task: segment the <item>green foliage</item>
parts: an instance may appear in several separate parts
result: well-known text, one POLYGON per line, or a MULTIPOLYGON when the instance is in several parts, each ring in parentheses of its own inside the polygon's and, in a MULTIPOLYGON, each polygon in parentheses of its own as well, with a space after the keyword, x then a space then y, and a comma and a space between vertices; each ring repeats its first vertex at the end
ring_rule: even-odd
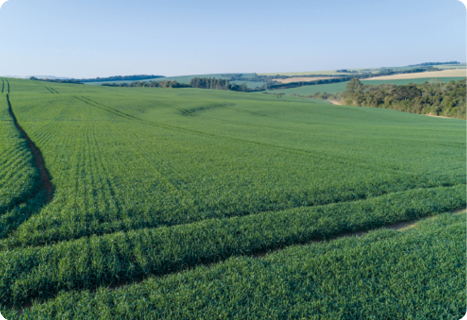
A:
POLYGON ((171 88, 182 88, 189 87, 188 85, 181 83, 176 82, 178 81, 164 80, 163 81, 159 81, 143 82, 139 81, 128 83, 124 82, 116 83, 104 83, 100 84, 103 86, 114 87, 150 87, 171 88))
POLYGON ((368 200, 309 208, 301 208, 277 212, 271 212, 239 218, 206 220, 202 222, 169 228, 148 229, 95 237, 38 248, 26 248, 22 250, 10 250, 0 254, 0 300, 5 303, 22 304, 35 297, 46 299, 52 297, 60 290, 89 289, 144 277, 150 274, 158 275, 181 270, 203 263, 223 260, 233 255, 246 254, 275 249, 293 244, 306 242, 313 239, 329 239, 338 234, 372 229, 400 221, 405 221, 466 206, 465 185, 448 188, 421 189, 400 193, 396 193, 368 200))
MULTIPOLYGON (((203 78, 195 77, 189 82, 190 86, 194 88, 209 89, 226 90, 230 90, 229 81, 224 79, 208 78, 203 78)), ((242 91, 246 91, 246 88, 245 90, 242 91)))
MULTIPOLYGON (((222 261, 234 255, 252 254, 318 239, 329 238, 339 233, 366 230, 387 224, 431 215, 465 206, 466 158, 465 121, 436 119, 386 110, 327 105, 296 97, 279 98, 274 94, 251 94, 226 90, 207 90, 188 88, 178 90, 89 86, 11 79, 4 87, 11 90, 10 101, 20 124, 41 151, 55 188, 54 199, 44 207, 44 193, 39 192, 14 207, 14 214, 1 221, 0 262, 0 302, 18 305, 39 298, 54 298, 63 291, 90 289, 179 271, 205 263, 222 261)), ((144 303, 136 297, 133 303, 144 303)))
POLYGON ((432 114, 465 119, 466 115, 466 80, 452 81, 445 84, 441 82, 424 83, 419 85, 413 84, 402 85, 398 86, 394 85, 365 86, 357 79, 353 79, 347 86, 346 90, 342 96, 346 103, 352 105, 392 109, 419 114, 432 114))
POLYGON ((30 198, 38 189, 40 185, 39 175, 34 167, 32 154, 28 148, 26 142, 14 125, 13 119, 9 113, 6 95, 0 94, 0 168, 0 225, 4 215, 12 214, 11 210, 18 205, 30 198))
MULTIPOLYGON (((67 319, 287 319, 460 319, 465 313, 466 296, 465 291, 465 237, 465 213, 460 215, 444 215, 418 223, 415 227, 404 231, 383 230, 375 231, 361 237, 348 237, 327 243, 291 247, 260 259, 237 257, 210 267, 200 267, 190 271, 161 278, 151 278, 141 283, 114 290, 102 288, 93 293, 88 291, 61 293, 57 298, 43 303, 35 303, 21 315, 21 319, 56 318, 67 319)), ((16 314, 8 310, 5 314, 11 320, 16 314)))

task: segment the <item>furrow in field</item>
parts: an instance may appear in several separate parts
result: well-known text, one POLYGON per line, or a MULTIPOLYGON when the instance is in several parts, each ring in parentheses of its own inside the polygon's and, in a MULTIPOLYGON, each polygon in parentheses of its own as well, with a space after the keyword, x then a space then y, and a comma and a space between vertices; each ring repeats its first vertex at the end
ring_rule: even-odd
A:
POLYGON ((19 124, 13 111, 8 94, 7 96, 7 102, 9 107, 9 111, 15 125, 18 130, 22 135, 23 139, 27 141, 27 144, 33 155, 35 164, 39 171, 43 187, 47 192, 48 201, 52 200, 54 188, 50 180, 50 176, 47 170, 40 150, 39 150, 19 124))
MULTIPOLYGON (((256 145, 264 146, 298 154, 305 154, 310 157, 326 161, 330 158, 332 158, 334 162, 344 164, 354 159, 340 157, 334 154, 327 154, 323 153, 319 154, 306 150, 283 146, 276 145, 268 143, 243 139, 236 137, 230 137, 218 134, 210 133, 198 130, 185 128, 183 127, 172 125, 159 123, 155 121, 143 119, 124 113, 114 108, 100 104, 84 97, 77 98, 91 105, 113 113, 124 118, 131 120, 137 120, 147 124, 171 130, 175 130, 199 135, 215 139, 221 139, 227 141, 231 141, 256 145)), ((353 161, 352 166, 367 170, 377 169, 390 172, 406 174, 412 175, 412 172, 407 172, 397 168, 391 168, 386 165, 371 164, 367 163, 362 163, 359 161, 353 161)))
POLYGON ((96 126, 94 125, 91 137, 93 145, 95 146, 94 155, 94 160, 99 180, 99 184, 100 188, 94 192, 97 196, 96 203, 101 207, 98 211, 100 213, 96 220, 100 223, 104 222, 109 215, 113 216, 116 218, 120 218, 126 211, 120 201, 124 199, 117 193, 111 172, 108 169, 108 163, 110 159, 105 159, 105 154, 99 145, 99 142, 96 136, 96 126))
POLYGON ((122 117, 128 120, 141 120, 133 116, 122 112, 113 108, 105 106, 96 102, 95 102, 88 98, 82 96, 80 97, 75 96, 76 99, 80 100, 89 105, 100 108, 101 109, 114 114, 118 116, 122 117))
MULTIPOLYGON (((168 225, 169 223, 161 221, 154 216, 148 216, 148 219, 140 219, 137 217, 132 221, 128 221, 127 225, 122 221, 112 221, 111 215, 105 219, 109 222, 107 222, 102 224, 94 229, 86 229, 76 233, 72 232, 66 233, 64 237, 61 232, 50 238, 44 238, 39 240, 39 244, 50 243, 57 241, 77 238, 94 234, 106 234, 121 230, 140 229, 146 227, 154 227, 168 225)), ((238 216, 265 212, 273 212, 270 210, 251 210, 249 211, 245 211, 233 213, 224 217, 228 218, 236 215, 240 215, 238 216)), ((186 223, 191 223, 200 219, 199 217, 189 218, 189 217, 180 222, 171 221, 170 225, 174 225, 186 223)), ((77 230, 82 226, 78 223, 75 224, 74 219, 70 219, 70 221, 65 221, 70 223, 69 228, 73 230, 77 230)), ((36 229, 38 230, 52 232, 53 230, 50 225, 44 223, 43 227, 36 229)), ((79 201, 87 201, 87 197, 82 197, 77 190, 74 194, 82 200, 79 201)), ((349 199, 334 199, 334 203, 341 202, 347 202, 353 199, 349 199)), ((93 106, 96 103, 84 97, 81 101, 86 100, 90 101, 85 104, 93 106)), ((357 200, 366 199, 366 196, 359 196, 353 201, 357 200)), ((404 190, 409 190, 417 188, 417 186, 409 186, 404 190)), ((90 170, 95 170, 89 167, 89 169, 85 167, 83 172, 86 173, 90 170)), ((156 160, 152 160, 150 156, 148 156, 148 163, 158 161, 156 160)), ((85 205, 78 210, 87 210, 88 206, 85 205)), ((114 194, 119 194, 118 188, 115 188, 114 194)), ((101 109, 108 111, 108 107, 103 106, 101 109)), ((77 213, 76 215, 70 215, 70 217, 80 217, 77 213)), ((81 187, 81 183, 76 186, 75 190, 81 187)), ((393 192, 382 192, 382 194, 390 194, 393 192)), ((120 116, 123 116, 117 112, 113 114, 120 116)), ((51 220, 57 220, 58 215, 51 220)), ((116 129, 114 135, 120 131, 116 129)), ((170 165, 166 171, 170 172, 170 165)), ((296 206, 299 208, 304 208, 304 206, 296 206)), ((143 136, 138 140, 143 141, 143 136)), ((110 161, 105 163, 107 166, 110 161)), ((80 130, 76 130, 76 132, 80 132, 80 130)), ((88 155, 91 156, 92 152, 88 155)), ((79 177, 79 174, 75 175, 79 177)))
POLYGON ((51 87, 48 88, 55 94, 59 94, 59 93, 55 88, 51 87))
MULTIPOLYGON (((442 188, 455 188, 460 186, 465 188, 465 184, 444 186, 415 187, 401 191, 397 191, 384 193, 378 196, 359 198, 351 200, 328 203, 320 205, 293 207, 281 210, 273 211, 257 211, 236 215, 225 215, 222 217, 215 217, 200 219, 188 220, 177 223, 168 223, 165 221, 160 221, 157 216, 150 215, 136 216, 131 219, 109 221, 109 216, 102 216, 103 221, 94 229, 83 228, 83 224, 80 222, 82 213, 86 206, 82 204, 88 200, 84 198, 83 192, 84 186, 80 183, 81 179, 76 179, 76 186, 72 194, 75 196, 72 207, 72 211, 65 215, 56 215, 61 212, 54 213, 50 212, 46 215, 42 216, 33 216, 33 219, 40 219, 36 223, 23 230, 21 230, 22 234, 10 236, 10 238, 0 242, 0 248, 40 247, 55 244, 62 241, 74 241, 91 236, 106 236, 121 232, 138 232, 147 228, 173 228, 196 224, 205 221, 214 219, 221 221, 228 221, 232 219, 241 219, 253 216, 272 214, 273 215, 279 214, 284 211, 293 210, 317 210, 324 206, 350 206, 355 203, 359 203, 363 201, 376 201, 376 199, 383 197, 392 197, 397 194, 401 194, 422 191, 430 192, 430 190, 442 188), (50 218, 54 221, 62 221, 54 230, 50 222, 50 218), (28 229, 32 226, 35 229, 28 229)), ((83 169, 79 167, 77 162, 78 174, 84 173, 83 169)), ((69 202, 65 199, 61 199, 61 202, 69 202)), ((448 209, 458 209, 459 206, 448 209)), ((81 158, 80 162, 86 161, 81 158)))
POLYGON ((91 180, 89 185, 88 183, 89 192, 87 196, 92 200, 92 205, 88 210, 89 219, 88 223, 102 223, 105 218, 118 219, 122 213, 122 209, 119 198, 114 189, 112 179, 111 173, 107 171, 102 159, 103 155, 100 151, 95 137, 96 131, 96 127, 93 123, 89 128, 86 137, 88 148, 87 158, 89 159, 89 166, 87 169, 91 180))
MULTIPOLYGON (((39 150, 38 150, 18 123, 9 99, 9 95, 6 96, 6 101, 8 108, 8 112, 12 120, 11 122, 24 140, 25 148, 28 148, 32 156, 30 162, 34 161, 39 174, 37 178, 33 176, 34 181, 24 181, 25 177, 22 175, 18 174, 14 176, 9 176, 10 180, 18 181, 26 187, 26 186, 30 185, 32 189, 18 198, 14 207, 10 207, 0 218, 0 238, 6 238, 11 232, 15 230, 32 215, 36 214, 51 198, 52 194, 47 189, 45 185, 49 176, 43 177, 48 172, 44 172, 45 168, 41 166, 41 160, 43 166, 43 161, 39 150)), ((28 170, 28 166, 25 162, 21 171, 28 170)), ((22 150, 23 154, 24 154, 25 150, 22 150)))
POLYGON ((88 289, 120 284, 124 281, 133 282, 146 278, 151 275, 163 275, 188 269, 199 265, 222 261, 237 255, 248 255, 253 256, 292 245, 307 243, 314 240, 323 240, 346 234, 370 230, 457 209, 464 208, 466 204, 465 185, 455 187, 414 190, 351 203, 335 204, 313 208, 293 209, 275 213, 259 214, 222 220, 212 219, 188 225, 117 233, 100 237, 92 237, 39 248, 28 248, 0 252, 0 300, 20 306, 34 298, 45 299, 52 298, 60 291, 88 289))
MULTIPOLYGON (((176 225, 186 223, 190 223, 201 220, 207 218, 213 218, 213 215, 191 216, 187 214, 186 217, 177 221, 175 219, 164 221, 161 219, 157 219, 157 215, 148 216, 147 220, 136 217, 133 221, 129 221, 127 225, 123 225, 127 222, 117 221, 112 221, 111 217, 114 217, 110 214, 106 223, 99 226, 99 228, 82 230, 81 229, 82 233, 78 232, 75 236, 73 233, 66 234, 64 238, 60 239, 60 236, 55 235, 55 238, 47 239, 46 242, 41 243, 50 243, 61 240, 72 239, 78 236, 78 237, 90 235, 95 234, 108 234, 108 233, 120 230, 125 230, 138 229, 146 227, 155 227, 165 225, 176 225)), ((251 209, 248 208, 234 212, 225 214, 224 217, 227 218, 237 215, 239 216, 258 213, 263 212, 274 212, 274 210, 263 210, 255 208, 251 209)), ((350 197, 328 200, 330 201, 326 203, 348 202, 350 200, 355 200, 366 199, 368 195, 364 195, 358 194, 359 195, 352 194, 353 199, 350 197)), ((119 136, 116 134, 120 131, 124 132, 126 130, 115 130, 115 132, 110 135, 115 137, 115 142, 122 140, 128 140, 123 134, 119 136)), ((161 168, 163 168, 164 175, 167 176, 166 171, 171 177, 172 175, 171 169, 172 165, 177 166, 176 162, 161 168)), ((413 183, 405 187, 398 188, 396 192, 404 190, 410 190, 419 187, 413 183)), ((108 159, 102 167, 108 167, 109 171, 113 172, 119 168, 117 167, 111 168, 107 166, 109 165, 113 159, 109 157, 108 159)), ((149 151, 147 158, 152 170, 152 168, 157 161, 157 159, 151 159, 151 154, 149 151)), ((124 196, 120 191, 118 186, 114 188, 114 194, 118 195, 118 198, 124 198, 124 196)), ((80 225, 79 224, 73 225, 73 219, 69 219, 71 224, 69 227, 72 229, 79 229, 80 225)), ((83 97, 83 99, 88 101, 87 105, 95 106, 96 103, 89 99, 83 97)), ((54 229, 49 225, 44 224, 44 231, 51 231, 54 229)), ((85 167, 85 173, 93 172, 89 170, 94 170, 92 166, 85 167)), ((142 195, 147 189, 140 189, 139 184, 137 190, 142 195)), ((130 150, 134 150, 131 145, 122 145, 122 148, 130 148, 130 150)), ((302 208, 307 207, 295 204, 291 204, 292 207, 302 208)), ((383 190, 380 194, 390 194, 393 192, 387 192, 387 190, 383 190)), ((103 106, 101 109, 107 112, 109 107, 103 106)), ((57 221, 58 214, 51 220, 57 221)), ((86 157, 94 155, 93 154, 94 151, 89 153, 86 157)), ((113 113, 114 114, 123 117, 122 115, 117 112, 113 113)), ((120 183, 132 183, 127 181, 120 181, 120 183)), ((76 134, 80 133, 80 129, 76 129, 76 134)), ((141 137, 138 141, 143 141, 145 137, 141 137)), ((178 176, 174 175, 174 180, 178 180, 178 176)), ((135 211, 139 214, 144 211, 135 211)), ((78 213, 73 217, 79 217, 78 213)), ((309 206, 314 206, 317 204, 315 203, 309 206)), ((118 128, 116 123, 114 128, 118 128)), ((123 199, 121 203, 126 203, 123 199)), ((85 210, 87 210, 87 206, 84 206, 85 210)), ((106 134, 110 134, 109 130, 106 134)), ((118 161, 114 162, 118 165, 118 161)), ((433 185, 428 186, 433 188, 433 185)), ((104 146, 102 150, 106 149, 104 146)), ((146 193, 145 196, 149 194, 150 193, 146 193)), ((182 198, 183 201, 187 199, 182 198)), ((175 188, 174 184, 171 185, 175 188)), ((104 129, 108 131, 108 128, 104 129)), ((117 158, 120 155, 116 155, 117 158)), ((124 161, 121 158, 120 161, 124 161)), ((114 183, 112 180, 112 186, 114 183)), ((41 240, 43 242, 45 238, 41 240)), ((86 197, 83 201, 87 199, 86 197)), ((147 148, 147 144, 145 147, 147 148)), ((88 211, 84 211, 85 213, 88 211)))
POLYGON ((44 87, 50 92, 48 93, 54 94, 54 92, 48 87, 44 85, 44 87))

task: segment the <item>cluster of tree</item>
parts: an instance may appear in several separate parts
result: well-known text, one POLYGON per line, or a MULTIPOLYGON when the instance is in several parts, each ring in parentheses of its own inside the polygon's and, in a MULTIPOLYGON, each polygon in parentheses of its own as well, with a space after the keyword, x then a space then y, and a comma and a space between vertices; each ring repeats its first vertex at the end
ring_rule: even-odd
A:
MULTIPOLYGON (((274 93, 265 91, 265 92, 262 93, 266 94, 270 94, 275 95, 279 98, 283 98, 281 97, 285 96, 285 93, 274 93)), ((292 94, 291 96, 296 96, 296 94, 292 94)))
POLYGON ((191 87, 196 88, 208 89, 225 90, 230 90, 229 80, 225 79, 208 78, 204 78, 196 77, 192 79, 191 79, 190 83, 189 83, 191 87))
POLYGON ((364 85, 355 77, 347 86, 345 92, 332 95, 326 97, 342 101, 348 105, 373 107, 391 109, 412 113, 438 115, 463 119, 466 117, 466 79, 457 81, 451 81, 447 83, 443 83, 439 81, 426 82, 422 84, 411 84, 398 86, 391 84, 380 85, 378 86, 364 85))
POLYGON ((325 100, 329 98, 331 98, 334 96, 331 94, 329 94, 325 92, 321 93, 322 92, 318 92, 311 95, 298 95, 298 97, 303 98, 307 98, 320 99, 325 100))
POLYGON ((196 77, 190 80, 189 85, 194 88, 211 89, 220 90, 243 91, 245 92, 250 91, 259 91, 257 90, 253 90, 249 89, 245 83, 239 85, 235 83, 230 83, 228 79, 206 78, 202 78, 196 77))
POLYGON ((70 79, 53 79, 45 78, 47 79, 32 77, 30 77, 30 80, 41 81, 53 82, 60 83, 66 83, 79 84, 83 84, 80 80, 70 79))
POLYGON ((341 69, 340 70, 336 70, 336 72, 345 73, 357 73, 359 72, 355 70, 341 69))
POLYGON ((144 82, 138 81, 130 83, 103 83, 102 86, 119 87, 150 87, 171 88, 183 88, 190 87, 189 85, 181 83, 176 82, 178 81, 165 80, 163 81, 158 81, 144 82))

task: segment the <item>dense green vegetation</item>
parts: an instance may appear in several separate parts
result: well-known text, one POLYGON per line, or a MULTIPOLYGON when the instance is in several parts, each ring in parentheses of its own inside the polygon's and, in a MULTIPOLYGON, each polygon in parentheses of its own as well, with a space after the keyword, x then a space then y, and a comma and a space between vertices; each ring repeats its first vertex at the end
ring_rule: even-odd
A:
POLYGON ((246 254, 275 249, 296 243, 301 243, 314 239, 325 239, 346 232, 353 232, 370 229, 401 221, 405 221, 465 206, 465 186, 413 190, 403 193, 396 193, 367 200, 307 208, 301 208, 276 212, 269 212, 245 217, 220 220, 212 219, 197 223, 168 228, 146 229, 78 240, 40 248, 28 248, 21 250, 10 250, 0 255, 0 299, 6 303, 22 304, 35 297, 46 299, 52 297, 60 290, 81 289, 91 289, 103 285, 111 285, 124 281, 141 278, 149 274, 163 274, 180 270, 207 262, 219 261, 233 255, 246 254))
MULTIPOLYGON (((47 195, 45 191, 41 189, 41 184, 38 171, 34 163, 33 156, 26 142, 17 129, 13 118, 10 113, 8 94, 0 94, 0 137, 2 138, 0 142, 0 153, 2 156, 0 159, 0 239, 6 238, 11 232, 15 230, 32 215, 40 210, 45 204, 47 200, 47 195)), ((2 79, 5 93, 10 90, 10 85, 8 79, 2 79)))
MULTIPOLYGON (((42 192, 27 194, 21 203, 11 205, 19 219, 3 220, 0 244, 0 299, 2 307, 24 305, 35 299, 62 299, 64 292, 97 288, 185 270, 209 262, 221 262, 234 256, 255 254, 317 239, 328 239, 341 233, 368 230, 388 224, 432 215, 465 207, 466 159, 466 122, 461 120, 432 118, 382 109, 332 105, 294 97, 280 98, 272 94, 255 94, 226 90, 180 89, 133 87, 102 87, 8 79, 9 99, 19 123, 41 152, 55 188, 53 200, 45 204, 42 192)), ((35 176, 24 175, 24 180, 34 186, 35 176)), ((5 113, 1 125, 11 123, 11 116, 5 113)), ((0 188, 10 189, 5 180, 1 180, 0 188)), ((18 147, 25 143, 16 133, 18 147)), ((136 297, 130 303, 143 303, 136 297)), ((8 149, 2 140, 0 148, 8 149)))
MULTIPOLYGON (((162 278, 151 278, 141 283, 114 290, 102 288, 95 292, 86 291, 62 293, 58 297, 43 304, 37 303, 23 313, 21 318, 28 319, 46 318, 77 319, 89 318, 96 319, 252 319, 284 319, 289 318, 314 319, 460 319, 465 313, 465 254, 465 221, 466 213, 459 215, 444 214, 433 220, 428 219, 405 231, 383 230, 371 232, 363 237, 348 237, 326 243, 315 243, 308 246, 295 246, 259 259, 248 257, 236 257, 211 267, 199 267, 194 270, 162 278)), ((14 318, 14 312, 7 311, 6 316, 10 319, 14 318)))
MULTIPOLYGON (((222 79, 229 79, 229 77, 221 74, 207 74, 205 75, 192 75, 164 77, 159 77, 155 79, 151 78, 141 79, 137 80, 141 82, 162 81, 177 81, 178 83, 185 84, 189 84, 190 81, 195 77, 208 77, 222 79)), ((104 83, 109 83, 109 81, 101 81, 97 82, 85 82, 85 84, 92 85, 101 85, 104 83)), ((119 81, 111 81, 111 83, 118 83, 116 84, 125 83, 130 83, 134 81, 125 80, 121 80, 119 81)), ((248 74, 243 74, 244 78, 248 76, 248 74)))
POLYGON ((1 216, 11 214, 10 210, 27 199, 39 189, 39 180, 38 173, 33 163, 33 158, 31 152, 28 148, 26 142, 22 139, 20 134, 15 127, 13 120, 8 110, 7 95, 0 93, 0 135, 1 139, 0 148, 0 224, 2 220, 1 216))
POLYGON ((422 114, 442 115, 443 116, 465 119, 466 115, 466 80, 452 81, 447 83, 437 82, 418 84, 410 84, 398 86, 394 85, 364 86, 358 79, 354 79, 347 84, 346 91, 336 97, 342 99, 347 105, 366 106, 380 108, 393 109, 401 111, 422 114))
POLYGON ((435 66, 442 65, 460 65, 460 62, 456 61, 449 61, 447 62, 427 62, 413 65, 409 65, 409 67, 427 66, 432 66, 437 65, 435 66))
POLYGON ((166 80, 162 80, 164 81, 157 81, 145 82, 139 81, 128 83, 124 82, 116 83, 102 83, 102 86, 115 87, 138 87, 153 88, 157 87, 162 88, 185 88, 190 86, 182 83, 178 83, 177 81, 166 80))
MULTIPOLYGON (((329 95, 345 91, 349 81, 342 82, 329 84, 310 85, 306 85, 299 87, 295 88, 281 89, 277 91, 290 95, 294 94, 308 97, 309 96, 313 96, 320 99, 323 94, 329 95)), ((405 85, 411 83, 417 84, 421 84, 428 81, 429 82, 434 80, 431 78, 422 78, 418 79, 412 79, 390 80, 361 80, 362 84, 367 85, 379 85, 386 84, 405 85)), ((461 80, 466 78, 443 78, 435 79, 436 81, 440 81, 444 83, 454 80, 456 81, 461 80)), ((271 92, 273 94, 275 90, 271 92)))

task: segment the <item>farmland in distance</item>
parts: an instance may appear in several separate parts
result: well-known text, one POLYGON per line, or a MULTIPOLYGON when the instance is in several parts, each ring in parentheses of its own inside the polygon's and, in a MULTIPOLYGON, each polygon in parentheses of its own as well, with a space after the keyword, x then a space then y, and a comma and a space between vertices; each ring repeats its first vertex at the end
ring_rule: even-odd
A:
MULTIPOLYGON (((9 139, 0 146, 8 155, 1 168, 2 178, 21 172, 22 186, 11 184, 11 179, 0 179, 0 193, 9 195, 3 206, 2 217, 13 211, 22 217, 21 223, 4 222, 6 232, 0 233, 0 300, 4 309, 11 313, 33 302, 32 315, 57 314, 58 301, 87 301, 89 292, 101 290, 103 299, 114 299, 108 287, 149 280, 173 273, 190 284, 191 268, 211 279, 217 271, 204 270, 203 264, 218 263, 215 268, 232 265, 230 279, 242 276, 237 265, 249 265, 252 258, 231 258, 235 256, 251 256, 316 240, 330 239, 338 235, 370 230, 390 224, 440 214, 465 207, 466 143, 466 121, 454 119, 439 119, 389 110, 331 105, 294 97, 278 98, 274 95, 197 89, 117 88, 53 83, 3 78, 9 89, 0 94, 1 130, 9 139), (53 199, 45 200, 31 152, 13 125, 12 113, 41 154, 54 189, 53 199)), ((280 255, 270 261, 271 274, 278 273, 286 258, 280 255)), ((413 235, 387 241, 397 243, 416 242, 413 235)), ((137 304, 145 300, 144 296, 135 295, 129 300, 137 304)), ((252 265, 251 274, 261 274, 261 265, 252 265)), ((459 260, 452 260, 450 266, 459 273, 459 260)), ((434 244, 425 251, 441 250, 441 245, 434 244)), ((300 309, 307 303, 298 300, 293 303, 300 309)), ((434 299, 438 293, 429 293, 425 300, 434 299)), ((387 243, 373 249, 379 254, 387 243)), ((212 279, 216 289, 222 290, 221 284, 212 279)), ((463 295, 455 303, 466 304, 463 295)), ((178 315, 160 313, 169 319, 178 315)), ((437 227, 427 226, 425 233, 437 227)), ((394 236, 382 232, 382 238, 394 236)), ((459 312, 457 306, 448 312, 459 312)), ((453 245, 453 253, 461 249, 453 245)), ((284 269, 287 275, 294 270, 284 269)), ((359 246, 358 241, 348 246, 359 246)), ((195 288, 186 288, 191 294, 195 288)), ((314 253, 307 253, 312 260, 314 253)))
MULTIPOLYGON (((332 94, 340 92, 344 92, 349 81, 334 83, 329 84, 307 85, 295 88, 281 89, 269 92, 273 93, 278 92, 284 93, 288 95, 294 94, 306 96, 308 95, 312 95, 319 92, 322 93, 326 92, 327 93, 332 94)), ((426 77, 427 73, 422 73, 423 78, 409 79, 396 79, 380 80, 376 77, 371 80, 364 79, 360 81, 365 85, 380 85, 385 84, 406 85, 410 83, 418 84, 422 84, 425 82, 436 81, 440 81, 444 83, 451 81, 456 81, 461 80, 466 78, 464 77, 446 77, 432 78, 426 77)))

